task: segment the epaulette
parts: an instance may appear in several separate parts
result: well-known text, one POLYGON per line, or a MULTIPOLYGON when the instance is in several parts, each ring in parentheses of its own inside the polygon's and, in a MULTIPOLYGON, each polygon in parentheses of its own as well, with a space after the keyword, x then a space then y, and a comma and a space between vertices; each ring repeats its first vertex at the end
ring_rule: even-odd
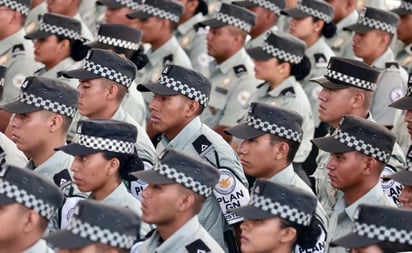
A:
POLYGON ((25 50, 24 45, 22 44, 17 44, 13 46, 12 51, 12 55, 13 57, 20 54, 24 54, 25 50))
POLYGON ((205 135, 200 135, 192 144, 196 151, 200 156, 202 156, 214 148, 212 144, 209 140, 205 135))
POLYGON ((316 53, 315 55, 314 53, 315 62, 315 66, 319 68, 326 67, 327 65, 327 60, 326 56, 322 53, 316 53))
POLYGON ((201 35, 206 34, 208 33, 208 29, 207 28, 204 24, 200 23, 196 23, 193 27, 196 32, 197 35, 201 35))
POLYGON ((279 96, 280 94, 280 96, 291 97, 295 97, 295 93, 296 94, 294 89, 293 87, 289 87, 284 89, 280 92, 279 96))
POLYGON ((238 65, 233 67, 234 73, 235 73, 237 77, 239 77, 245 73, 247 73, 247 67, 246 69, 245 65, 241 64, 242 65, 238 65))
POLYGON ((197 253, 202 252, 207 253, 211 252, 211 249, 207 247, 207 245, 200 239, 197 240, 193 242, 188 245, 185 246, 185 247, 189 253, 197 253))
POLYGON ((173 54, 170 54, 168 55, 163 58, 163 65, 170 64, 174 63, 173 62, 173 58, 174 60, 173 54))
POLYGON ((398 62, 386 62, 385 64, 385 68, 388 69, 399 69, 399 66, 398 62))
POLYGON ((70 175, 67 169, 65 169, 60 172, 54 175, 53 178, 55 185, 59 187, 60 188, 62 188, 72 183, 72 180, 70 175))

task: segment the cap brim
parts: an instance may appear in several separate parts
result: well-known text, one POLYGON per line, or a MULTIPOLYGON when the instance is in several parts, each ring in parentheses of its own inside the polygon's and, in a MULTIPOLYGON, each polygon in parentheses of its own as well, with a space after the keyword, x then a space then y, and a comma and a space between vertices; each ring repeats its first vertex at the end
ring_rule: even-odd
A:
POLYGON ((17 201, 13 199, 8 197, 5 194, 1 194, 0 197, 0 203, 1 205, 5 205, 9 204, 18 203, 17 201))
POLYGON ((412 12, 407 10, 403 8, 397 8, 390 11, 400 16, 412 14, 412 12))
POLYGON ((137 86, 137 90, 143 92, 153 92, 153 93, 165 96, 172 95, 177 95, 182 94, 169 88, 161 84, 157 83, 151 83, 147 84, 140 84, 137 86))
POLYGON ((328 136, 326 137, 322 137, 313 139, 310 141, 320 149, 330 153, 341 153, 353 151, 355 150, 351 148, 346 145, 341 143, 338 141, 332 136, 328 136))
POLYGON ((343 28, 343 30, 348 31, 352 31, 356 33, 364 33, 368 32, 372 30, 374 30, 374 28, 373 28, 356 23, 356 24, 351 25, 343 28))
POLYGON ((380 241, 379 240, 367 238, 368 237, 362 237, 352 233, 335 240, 330 242, 330 246, 333 247, 343 247, 352 249, 353 248, 357 248, 364 247, 370 245, 375 244, 380 241))
POLYGON ((403 110, 408 110, 412 109, 412 97, 406 96, 404 97, 399 99, 389 105, 391 107, 403 110))
POLYGON ((84 45, 89 46, 91 48, 110 49, 115 47, 113 46, 112 46, 98 42, 99 41, 92 41, 90 42, 84 43, 84 45))
POLYGON ((95 243, 95 242, 89 240, 76 235, 71 232, 67 230, 64 230, 53 233, 45 238, 47 242, 53 245, 54 247, 62 249, 72 249, 81 248, 90 244, 95 243))
POLYGON ((330 80, 323 76, 319 77, 318 77, 310 79, 310 81, 320 84, 323 87, 333 90, 338 90, 348 88, 348 86, 332 82, 330 80))
POLYGON ((201 22, 199 22, 205 26, 208 26, 213 28, 217 28, 227 26, 228 24, 222 22, 216 19, 210 19, 206 20, 201 22))
POLYGON ((305 18, 311 15, 302 11, 296 8, 291 8, 289 9, 285 9, 281 11, 281 14, 292 17, 292 18, 301 19, 305 18))
POLYGON ((100 151, 95 149, 89 148, 86 147, 77 143, 72 143, 70 144, 55 148, 56 151, 62 151, 70 155, 74 156, 78 156, 92 154, 100 152, 100 151))
POLYGON ((14 102, 9 103, 2 106, 1 107, 2 110, 12 113, 26 113, 44 110, 41 108, 36 107, 26 104, 27 103, 22 103, 18 101, 14 101, 14 102))
POLYGON ((143 181, 148 184, 168 184, 175 183, 177 182, 164 176, 160 174, 152 169, 149 170, 139 171, 131 173, 129 174, 143 181))
POLYGON ((97 3, 95 4, 107 6, 109 8, 117 9, 120 8, 124 7, 124 6, 116 1, 112 0, 99 0, 95 2, 97 3))
POLYGON ((64 71, 63 70, 62 75, 67 78, 72 78, 82 80, 87 80, 91 79, 100 78, 101 76, 94 74, 86 70, 82 69, 76 69, 74 70, 68 71, 64 71))
POLYGON ((243 125, 238 125, 224 130, 225 133, 236 137, 242 139, 252 139, 262 135, 266 133, 256 129, 245 124, 241 124, 243 125))
POLYGON ((252 7, 259 6, 259 5, 254 3, 251 1, 232 1, 232 4, 244 7, 252 7))
POLYGON ((230 210, 230 212, 232 212, 244 218, 249 219, 266 219, 276 217, 276 216, 268 212, 266 212, 262 210, 259 208, 252 206, 249 205, 237 208, 230 210))
POLYGON ((136 11, 134 12, 128 13, 126 16, 130 19, 143 19, 148 18, 154 16, 150 14, 142 11, 136 11))
POLYGON ((412 172, 410 171, 405 170, 401 170, 401 171, 396 172, 390 175, 385 176, 385 178, 388 178, 396 181, 404 185, 408 186, 412 186, 412 172))
POLYGON ((259 60, 267 60, 273 58, 274 58, 274 56, 267 53, 260 47, 255 47, 253 48, 247 49, 247 52, 252 59, 259 60))
POLYGON ((52 34, 42 31, 37 29, 37 30, 34 31, 25 35, 24 38, 27 39, 34 40, 38 39, 42 39, 52 35, 52 34))

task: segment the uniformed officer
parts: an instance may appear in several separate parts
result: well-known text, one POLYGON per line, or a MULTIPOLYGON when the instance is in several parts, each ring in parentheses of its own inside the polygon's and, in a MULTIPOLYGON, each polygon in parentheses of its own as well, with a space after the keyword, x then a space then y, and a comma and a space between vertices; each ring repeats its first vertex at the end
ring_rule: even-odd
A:
MULTIPOLYGON (((31 41, 24 39, 24 33, 23 24, 29 12, 30 4, 30 0, 11 0, 9 1, 1 1, 0 4, 1 13, 0 14, 1 18, 5 20, 0 29, 0 64, 8 68, 3 87, 3 93, 0 99, 0 105, 13 101, 18 95, 20 86, 27 76, 31 75, 41 66, 34 61, 33 49, 33 45, 31 41)), ((0 131, 3 133, 12 115, 4 111, 0 111, 0 131)))
MULTIPOLYGON (((337 130, 334 134, 330 136, 313 139, 313 143, 321 149, 331 153, 331 158, 327 164, 328 174, 332 186, 342 191, 343 195, 336 203, 329 221, 328 236, 328 242, 335 240, 350 232, 356 212, 357 207, 361 204, 372 204, 386 206, 395 206, 392 200, 387 197, 379 183, 380 176, 391 155, 395 141, 395 137, 389 130, 375 122, 355 116, 349 116, 345 115, 342 119, 338 126, 337 130)), ((346 249, 342 247, 329 248, 329 252, 346 252, 346 249)))
POLYGON ((205 16, 208 14, 208 8, 207 3, 203 0, 178 0, 184 6, 183 13, 179 20, 178 26, 175 32, 175 35, 178 40, 181 47, 183 48, 190 59, 194 69, 202 73, 207 73, 209 67, 209 63, 213 60, 207 53, 207 49, 206 36, 208 32, 207 28, 198 23, 203 21, 205 16))
MULTIPOLYGON (((250 107, 246 122, 234 127, 225 130, 227 133, 243 140, 238 149, 238 153, 244 169, 248 175, 259 178, 266 178, 273 182, 286 184, 295 186, 300 189, 315 197, 315 195, 311 189, 294 171, 294 166, 292 162, 294 158, 302 139, 303 132, 302 125, 303 118, 296 112, 268 104, 253 102, 250 107)), ((307 248, 303 245, 298 245, 295 252, 323 252, 327 235, 326 229, 328 225, 328 218, 322 206, 319 203, 316 214, 317 223, 322 232, 316 243, 307 248)))
POLYGON ((97 0, 96 3, 98 5, 102 5, 107 7, 104 13, 104 22, 108 24, 121 24, 126 25, 133 28, 138 28, 138 20, 134 19, 129 19, 126 15, 131 12, 138 11, 142 3, 142 0, 97 0))
POLYGON ((331 242, 331 246, 339 246, 348 249, 353 249, 364 252, 410 252, 412 249, 412 241, 404 235, 411 233, 412 217, 412 211, 390 207, 384 207, 373 205, 360 205, 356 212, 354 224, 350 233, 331 242))
POLYGON ((39 26, 39 16, 47 12, 47 5, 45 0, 31 0, 31 6, 29 12, 25 21, 25 26, 24 24, 26 34, 32 32, 36 28, 39 26))
MULTIPOLYGON (((138 11, 127 14, 128 18, 139 19, 139 28, 143 33, 142 42, 150 44, 151 48, 146 53, 148 60, 146 66, 139 71, 137 77, 137 83, 143 83, 154 82, 158 79, 163 68, 167 64, 175 64, 190 68, 192 67, 190 59, 182 48, 174 35, 175 28, 179 21, 180 17, 183 13, 183 6, 179 2, 166 0, 147 0, 138 11)), ((152 126, 148 123, 147 128, 148 135, 152 138, 159 134, 154 132, 152 126)), ((152 97, 144 93, 145 102, 148 107, 152 97)), ((149 110, 147 110, 147 119, 150 118, 149 110)))
MULTIPOLYGON (((186 152, 194 156, 200 157, 219 169, 222 177, 214 192, 214 195, 207 198, 199 214, 200 223, 222 247, 226 248, 224 241, 224 231, 228 229, 228 225, 233 225, 241 221, 240 217, 229 212, 232 207, 242 204, 246 204, 249 198, 246 179, 238 157, 232 148, 221 136, 201 122, 199 116, 206 108, 209 100, 211 85, 208 79, 198 72, 176 65, 166 65, 159 80, 155 83, 137 86, 140 91, 151 91, 155 94, 150 105, 151 115, 151 123, 154 129, 162 133, 156 149, 158 155, 165 148, 169 147, 186 152)), ((225 234, 227 244, 233 242, 233 238, 229 239, 232 232, 228 230, 225 234)))
MULTIPOLYGON (((124 122, 114 120, 98 119, 89 119, 85 120, 79 120, 77 128, 77 135, 73 143, 56 148, 70 155, 74 156, 74 161, 71 167, 73 175, 74 182, 82 192, 90 192, 89 198, 113 205, 127 207, 141 216, 141 203, 127 190, 133 186, 132 181, 136 181, 129 176, 130 172, 144 169, 144 166, 137 154, 135 144, 137 136, 137 130, 134 125, 124 122)), ((148 226, 141 226, 141 234, 143 238, 150 229, 148 226)))
POLYGON ((355 32, 353 39, 353 48, 355 56, 361 58, 365 63, 382 71, 382 73, 377 83, 376 89, 372 100, 371 111, 374 118, 377 122, 389 128, 393 127, 395 116, 401 112, 394 108, 387 107, 388 105, 403 96, 404 92, 406 91, 407 75, 406 71, 395 61, 393 53, 389 45, 395 33, 399 18, 396 14, 371 7, 366 7, 361 10, 359 19, 356 24, 343 28, 355 32))
POLYGON ((47 5, 47 9, 49 13, 53 13, 63 15, 77 19, 81 24, 81 36, 87 40, 93 40, 94 36, 87 25, 84 22, 81 17, 79 13, 79 8, 81 0, 69 0, 71 1, 63 0, 46 0, 47 5))
POLYGON ((246 110, 244 107, 252 92, 253 93, 258 82, 255 78, 253 69, 254 65, 251 59, 247 54, 244 47, 246 37, 255 23, 256 17, 254 13, 242 7, 231 4, 222 3, 219 8, 215 10, 212 18, 201 23, 210 27, 207 39, 208 54, 216 60, 210 64, 210 76, 208 76, 212 85, 209 105, 200 117, 203 122, 223 136, 226 140, 230 141, 231 137, 225 134, 223 130, 226 128, 237 124, 237 120, 244 115, 246 110))
POLYGON ((24 153, 19 150, 14 142, 10 140, 7 136, 2 133, 0 133, 0 166, 7 165, 11 165, 21 167, 27 166, 26 165, 28 161, 27 158, 24 154, 24 153))
POLYGON ((403 47, 400 51, 396 52, 396 56, 395 58, 398 63, 407 70, 408 73, 412 71, 412 35, 410 32, 412 25, 412 0, 402 0, 401 5, 397 8, 392 10, 393 13, 399 15, 400 19, 398 26, 396 31, 397 39, 403 43, 403 47))
MULTIPOLYGON (((153 146, 143 127, 138 124, 131 116, 127 114, 121 105, 121 102, 136 76, 136 66, 129 60, 111 51, 100 49, 91 49, 85 59, 84 65, 79 69, 63 72, 64 77, 79 79, 78 91, 80 92, 79 105, 79 113, 82 117, 86 117, 92 119, 112 119, 122 121, 133 124, 137 129, 137 138, 136 143, 138 155, 143 161, 147 167, 151 167, 155 158, 155 151, 153 146)), ((71 127, 72 132, 70 138, 74 138, 73 132, 75 132, 77 123, 73 123, 71 127)))
POLYGON ((242 234, 241 248, 243 253, 266 252, 294 252, 295 244, 304 245, 308 248, 313 248, 315 245, 319 236, 319 231, 315 216, 315 212, 317 205, 317 200, 315 196, 294 186, 281 183, 277 183, 263 179, 258 179, 251 191, 251 199, 247 206, 234 209, 235 213, 245 218, 241 226, 242 234))
POLYGON ((270 0, 266 1, 252 0, 245 0, 241 1, 234 1, 233 4, 239 5, 245 7, 250 10, 254 12, 256 16, 256 22, 249 32, 250 38, 245 47, 250 48, 260 46, 264 41, 268 32, 273 31, 278 31, 277 22, 279 17, 281 16, 280 11, 285 8, 285 0, 270 0))
MULTIPOLYGON (((35 30, 25 35, 25 38, 34 41, 34 48, 35 60, 45 65, 34 73, 34 75, 39 76, 53 78, 61 78, 61 71, 67 70, 75 68, 75 62, 71 57, 72 45, 76 40, 80 40, 81 35, 81 25, 78 20, 57 14, 45 13, 40 20, 39 27, 35 30)), ((76 89, 77 83, 75 80, 65 79, 61 79, 76 89)))
POLYGON ((334 9, 334 15, 333 22, 336 24, 337 30, 334 36, 326 40, 327 44, 331 47, 334 52, 336 56, 348 58, 354 58, 354 54, 352 48, 353 44, 352 42, 353 32, 342 29, 345 27, 354 24, 357 22, 359 15, 357 8, 357 0, 326 0, 334 9))
POLYGON ((309 60, 305 55, 305 43, 293 36, 282 32, 268 32, 265 40, 260 46, 246 50, 254 60, 255 66, 255 75, 257 79, 266 81, 257 87, 257 91, 251 95, 249 102, 259 102, 271 104, 297 112, 303 119, 303 135, 301 144, 296 155, 293 160, 299 175, 303 177, 308 184, 310 184, 308 177, 305 173, 312 174, 313 172, 306 168, 302 172, 302 165, 309 156, 312 149, 312 145, 310 141, 314 136, 314 124, 311 105, 308 98, 301 85, 297 80, 302 80, 310 71, 309 60))
MULTIPOLYGON (((141 46, 140 42, 141 38, 141 31, 122 24, 101 24, 98 29, 97 38, 98 40, 86 43, 87 46, 94 48, 100 48, 112 50, 118 54, 124 56, 134 62, 138 68, 141 63, 140 55, 139 51, 141 46)), ((146 107, 142 93, 138 92, 136 88, 137 86, 136 82, 134 81, 129 88, 123 99, 121 104, 125 111, 138 123, 145 128, 146 124, 146 107)))
POLYGON ((59 217, 56 216, 49 225, 48 232, 53 231, 65 225, 67 221, 67 216, 77 200, 86 196, 78 191, 77 187, 72 184, 72 178, 69 170, 74 158, 59 151, 55 152, 55 148, 65 144, 67 132, 73 117, 77 108, 78 100, 78 92, 73 88, 59 80, 42 77, 31 76, 26 79, 22 85, 20 94, 16 101, 3 105, 1 109, 15 114, 10 123, 10 128, 11 138, 16 144, 18 149, 24 152, 30 159, 26 166, 29 169, 44 176, 51 181, 63 191, 67 199, 59 217))
POLYGON ((46 178, 31 171, 23 168, 6 165, 0 167, 0 200, 1 216, 0 223, 3 230, 0 236, 0 252, 23 252, 27 253, 54 252, 51 248, 48 247, 45 241, 41 239, 49 222, 57 211, 63 205, 64 197, 60 190, 46 178))
MULTIPOLYGON (((334 133, 339 123, 344 115, 352 115, 364 118, 373 121, 373 115, 369 111, 373 94, 380 72, 364 63, 360 61, 338 57, 332 57, 329 62, 327 71, 324 76, 312 79, 323 87, 318 98, 320 103, 319 110, 320 120, 327 123, 331 126, 330 134, 334 133)), ((327 212, 330 213, 337 200, 342 193, 333 188, 330 180, 327 176, 328 172, 326 165, 330 158, 330 154, 320 150, 317 159, 317 167, 313 176, 316 181, 316 192, 321 203, 327 212)), ((395 144, 389 162, 383 170, 382 175, 391 174, 395 171, 402 170, 404 166, 405 160, 403 153, 398 144, 395 144)), ((398 205, 397 198, 400 192, 400 185, 393 181, 381 180, 380 183, 386 194, 392 198, 398 205)))
POLYGON ((289 8, 282 11, 281 13, 292 18, 289 28, 289 33, 305 42, 307 47, 306 54, 310 60, 311 66, 311 70, 310 72, 301 83, 309 99, 312 106, 312 112, 316 130, 315 133, 316 136, 323 136, 326 132, 325 126, 320 124, 320 122, 317 109, 319 104, 317 99, 317 95, 320 90, 319 86, 309 81, 312 78, 324 74, 329 58, 335 55, 330 47, 326 43, 325 38, 331 38, 335 33, 336 27, 332 21, 334 16, 333 7, 324 1, 314 0, 302 0, 293 8, 289 8))
POLYGON ((129 209, 124 207, 107 204, 91 200, 81 200, 75 208, 73 217, 70 220, 69 226, 65 229, 51 235, 46 238, 47 242, 60 249, 59 252, 109 252, 118 253, 129 252, 135 241, 140 238, 136 232, 139 231, 140 223, 140 218, 136 213, 129 209))
POLYGON ((215 187, 219 180, 219 171, 213 166, 197 157, 193 157, 189 155, 179 151, 171 149, 166 149, 159 155, 159 159, 151 170, 141 171, 133 173, 133 176, 149 184, 142 192, 142 219, 144 222, 156 225, 156 229, 144 243, 138 251, 142 253, 156 252, 160 253, 173 252, 212 252, 221 253, 225 252, 203 227, 199 221, 198 214, 207 198, 211 196, 215 187))

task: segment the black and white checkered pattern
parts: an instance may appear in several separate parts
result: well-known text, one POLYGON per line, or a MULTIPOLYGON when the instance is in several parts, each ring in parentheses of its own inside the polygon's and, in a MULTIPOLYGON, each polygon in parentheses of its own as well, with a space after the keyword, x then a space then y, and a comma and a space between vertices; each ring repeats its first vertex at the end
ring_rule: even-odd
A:
POLYGON ((129 249, 132 247, 137 238, 136 236, 125 235, 120 233, 116 231, 112 231, 106 228, 102 228, 96 225, 93 225, 87 222, 81 220, 76 217, 72 217, 69 222, 67 229, 68 230, 82 238, 90 240, 94 242, 99 242, 103 244, 110 245, 114 247, 129 249))
POLYGON ((302 133, 300 133, 291 129, 288 129, 283 126, 280 126, 276 124, 271 123, 267 121, 264 121, 249 114, 248 118, 247 119, 247 125, 256 129, 260 131, 266 132, 270 132, 270 133, 289 140, 300 143, 302 140, 302 133))
POLYGON ((310 15, 311 16, 318 18, 326 23, 328 23, 332 22, 332 19, 333 17, 325 13, 315 9, 311 8, 311 7, 300 4, 298 4, 296 8, 310 15))
POLYGON ((376 84, 368 81, 344 74, 328 68, 326 73, 325 76, 332 79, 347 83, 354 86, 365 89, 371 90, 375 90, 376 84))
POLYGON ((412 244, 412 232, 409 230, 405 230, 389 227, 382 226, 378 226, 374 224, 370 224, 355 222, 353 229, 354 233, 360 236, 381 241, 386 241, 400 243, 412 244))
POLYGON ((303 58, 303 57, 296 55, 290 53, 275 47, 270 44, 269 44, 266 42, 264 42, 263 46, 262 44, 262 49, 267 53, 274 56, 274 57, 284 61, 296 64, 300 63, 303 58))
POLYGON ((375 29, 381 30, 387 32, 391 34, 395 34, 396 32, 397 27, 387 23, 378 20, 363 16, 359 18, 358 23, 365 26, 375 29))
POLYGON ((98 35, 97 37, 97 41, 103 44, 109 45, 112 46, 119 47, 131 50, 133 50, 137 51, 139 47, 139 43, 138 43, 131 41, 122 40, 117 38, 110 37, 102 35, 98 35))
POLYGON ((280 217, 287 220, 304 226, 308 226, 311 222, 312 214, 304 212, 298 209, 290 207, 291 206, 280 204, 282 203, 272 201, 271 199, 256 194, 252 194, 250 201, 250 205, 251 205, 264 211, 280 217))
POLYGON ((408 97, 412 96, 412 86, 409 86, 407 89, 406 95, 404 96, 410 96, 408 97))
POLYGON ((76 108, 68 106, 64 104, 59 104, 61 103, 51 101, 51 100, 36 96, 34 94, 30 94, 25 92, 21 92, 18 98, 18 101, 35 107, 61 114, 72 118, 76 112, 76 108))
POLYGON ((129 78, 121 73, 109 68, 88 60, 86 60, 85 65, 84 63, 83 69, 90 72, 95 74, 113 81, 126 87, 129 88, 132 83, 133 80, 129 78))
POLYGON ((391 154, 387 152, 383 151, 376 147, 375 147, 368 143, 365 143, 365 141, 357 139, 356 137, 344 132, 340 129, 339 128, 334 136, 334 138, 337 140, 341 143, 348 146, 349 147, 368 156, 370 156, 384 163, 388 162, 391 154))
POLYGON ((81 36, 80 34, 73 30, 67 29, 63 27, 51 24, 45 23, 42 21, 39 28, 42 31, 49 33, 58 35, 75 40, 80 38, 81 36))
POLYGON ((208 101, 209 100, 208 96, 200 91, 195 89, 196 88, 191 87, 187 84, 183 83, 180 81, 166 75, 161 75, 158 81, 160 84, 164 85, 169 88, 200 103, 203 107, 207 107, 208 101))
POLYGON ((398 8, 404 9, 408 11, 411 11, 412 13, 412 4, 411 2, 403 1, 402 0, 400 7, 398 8))
POLYGON ((265 0, 251 0, 251 2, 260 6, 264 8, 272 11, 278 15, 280 15, 280 13, 281 9, 275 4, 269 1, 265 0))
POLYGON ((215 12, 217 13, 214 13, 214 18, 217 20, 229 25, 232 25, 238 28, 247 32, 248 34, 250 31, 252 26, 246 22, 240 19, 233 16, 231 16, 227 14, 219 12, 215 12))
POLYGON ((140 6, 136 1, 130 0, 114 0, 123 6, 130 8, 132 10, 136 11, 138 10, 140 6))
POLYGON ((0 0, 0 5, 2 5, 6 6, 11 9, 19 12, 26 16, 28 15, 29 11, 29 7, 23 4, 13 0, 0 0))
POLYGON ((157 163, 154 167, 153 169, 160 174, 180 184, 181 184, 206 198, 211 195, 212 191, 212 188, 206 185, 205 185, 191 177, 186 175, 167 165, 168 164, 157 163))
POLYGON ((141 9, 141 11, 157 17, 168 19, 172 21, 177 23, 179 21, 180 17, 170 12, 168 12, 165 10, 157 8, 157 7, 146 4, 143 4, 143 6, 141 9))
POLYGON ((11 183, 3 178, 4 179, 0 179, 0 194, 8 197, 25 206, 30 209, 37 211, 40 215, 48 220, 50 220, 54 214, 56 210, 56 208, 23 189, 20 189, 18 186, 11 183))
POLYGON ((85 147, 97 150, 104 150, 112 152, 128 154, 132 154, 134 153, 134 149, 135 143, 133 142, 127 142, 119 140, 86 135, 82 134, 78 134, 76 141, 79 145, 85 146, 85 147))

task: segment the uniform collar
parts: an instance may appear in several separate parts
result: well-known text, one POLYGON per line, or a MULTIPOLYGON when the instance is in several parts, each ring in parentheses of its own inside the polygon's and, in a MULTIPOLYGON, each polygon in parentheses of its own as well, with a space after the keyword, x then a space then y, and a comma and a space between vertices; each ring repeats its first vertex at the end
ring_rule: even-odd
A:
POLYGON ((56 252, 49 248, 45 240, 41 239, 40 239, 33 245, 29 248, 22 252, 25 253, 53 253, 56 252))
POLYGON ((218 65, 218 67, 222 73, 226 74, 233 69, 233 66, 235 66, 244 61, 241 60, 247 57, 248 57, 245 49, 243 47, 233 55, 227 59, 227 60, 222 63, 218 65))
POLYGON ((376 67, 381 69, 385 69, 386 66, 384 65, 388 62, 390 62, 394 61, 394 56, 392 50, 388 47, 386 51, 371 64, 371 66, 376 67))
POLYGON ((184 23, 178 26, 177 31, 180 35, 184 35, 188 33, 189 31, 193 29, 194 25, 195 25, 200 22, 204 19, 202 14, 200 13, 198 13, 184 23))
POLYGON ((317 49, 322 48, 322 49, 326 46, 324 45, 328 46, 327 45, 323 36, 321 36, 313 45, 308 48, 307 49, 305 54, 307 55, 311 55, 315 54, 317 49))
MULTIPOLYGON (((103 203, 117 204, 121 204, 121 202, 122 198, 119 196, 125 196, 128 194, 130 194, 127 189, 123 182, 119 182, 121 183, 107 196, 103 199, 100 201, 103 203)), ((94 196, 90 195, 89 194, 89 198, 93 198, 94 200, 94 196)))
POLYGON ((50 177, 61 171, 63 169, 69 169, 74 159, 74 157, 65 153, 62 151, 56 151, 55 153, 44 162, 36 167, 35 168, 31 159, 26 166, 26 167, 32 170, 35 170, 35 172, 47 177, 50 177))
POLYGON ((58 77, 58 72, 59 72, 63 70, 67 70, 69 68, 74 65, 75 61, 71 58, 69 57, 67 57, 61 61, 56 65, 50 69, 45 71, 48 72, 48 76, 58 77))
POLYGON ((293 178, 295 175, 295 174, 292 162, 287 167, 283 169, 270 178, 270 181, 277 182, 285 183, 286 182, 290 182, 293 178))
POLYGON ((404 47, 405 52, 406 51, 408 55, 412 55, 412 43, 404 47))
POLYGON ((293 87, 293 84, 295 80, 294 76, 290 76, 281 83, 276 87, 268 91, 268 95, 272 96, 273 97, 278 97, 282 91, 286 88, 293 87))
POLYGON ((0 41, 0 54, 3 54, 8 50, 18 43, 24 41, 24 31, 25 30, 21 29, 12 35, 0 41))
POLYGON ((126 120, 127 116, 126 112, 124 110, 121 105, 120 105, 114 114, 111 119, 113 120, 124 121, 126 120))
POLYGON ((173 139, 169 141, 164 134, 162 134, 161 141, 161 142, 164 147, 168 147, 173 148, 178 150, 182 150, 191 140, 193 136, 200 133, 200 129, 202 125, 202 124, 199 117, 196 117, 179 132, 173 139))
POLYGON ((161 46, 161 47, 154 51, 150 48, 147 54, 149 61, 152 66, 154 66, 165 57, 175 50, 179 47, 179 44, 175 36, 172 36, 168 41, 161 46))

